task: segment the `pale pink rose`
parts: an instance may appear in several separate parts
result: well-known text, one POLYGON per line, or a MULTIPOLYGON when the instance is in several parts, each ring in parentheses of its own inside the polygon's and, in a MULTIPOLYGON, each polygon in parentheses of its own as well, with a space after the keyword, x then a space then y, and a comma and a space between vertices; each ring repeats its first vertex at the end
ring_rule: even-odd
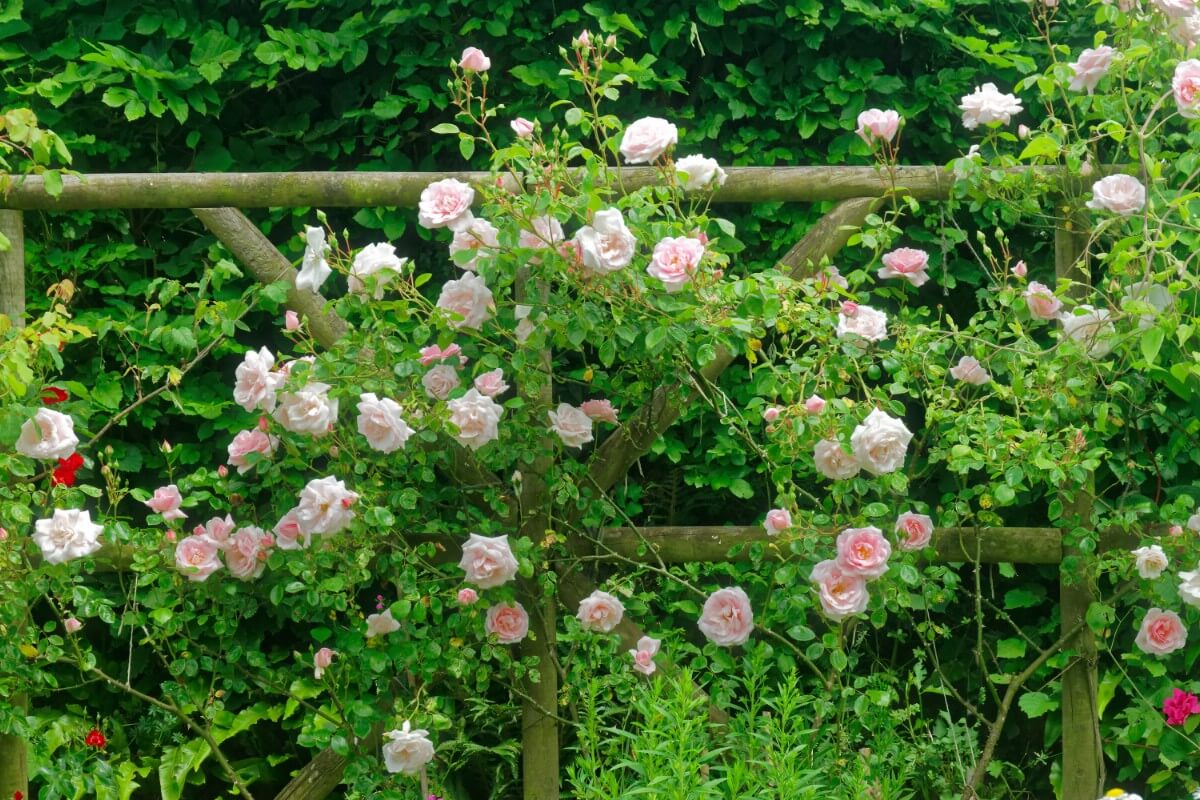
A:
POLYGON ((0 526, 0 541, 4 541, 7 540, 9 535, 7 530, 0 526))
POLYGON ((339 532, 351 524, 356 517, 352 507, 358 498, 358 494, 347 489, 344 482, 331 476, 310 480, 299 495, 299 501, 295 511, 295 519, 302 533, 307 535, 316 534, 331 534, 339 532))
POLYGON ((1020 124, 1018 127, 1018 138, 1021 140, 1027 140, 1031 133, 1031 129, 1025 124, 1020 124))
POLYGON ((462 556, 458 565, 465 573, 465 580, 483 589, 495 588, 508 582, 516 576, 518 568, 518 562, 513 554, 506 535, 495 537, 486 537, 472 533, 462 548, 462 556))
POLYGON ((1194 532, 1200 533, 1200 513, 1198 513, 1190 516, 1187 522, 1187 527, 1194 532))
POLYGON ((74 431, 73 420, 70 416, 47 408, 40 408, 33 417, 22 424, 15 448, 18 452, 31 458, 50 461, 69 458, 75 451, 79 440, 74 431))
POLYGON ((153 511, 160 514, 164 521, 183 519, 187 516, 180 508, 183 499, 179 490, 175 483, 156 489, 152 498, 143 503, 153 511))
POLYGON ((851 478, 858 474, 860 466, 853 456, 845 451, 837 440, 825 439, 818 442, 814 450, 814 460, 817 470, 826 477, 834 480, 851 478))
POLYGON ((704 605, 698 624, 699 629, 713 643, 723 647, 730 647, 745 644, 754 629, 753 614, 749 598, 740 587, 718 589, 708 597, 704 605))
POLYGON ((1090 160, 1084 160, 1080 166, 1080 175, 1084 177, 1088 177, 1092 175, 1094 171, 1094 168, 1090 160))
POLYGON ((578 249, 581 262, 585 268, 597 273, 604 274, 615 272, 627 266, 632 260, 636 245, 636 239, 626 225, 620 211, 614 207, 595 212, 592 225, 582 227, 576 234, 574 241, 578 249))
POLYGON ((430 229, 447 227, 455 231, 467 226, 472 219, 471 208, 475 195, 474 188, 452 177, 430 183, 422 192, 419 201, 418 221, 421 226, 430 229))
POLYGON ((1180 18, 1176 19, 1175 24, 1170 32, 1173 39, 1189 48, 1193 47, 1200 42, 1200 11, 1180 18))
POLYGON ((514 602, 513 604, 503 603, 494 605, 487 610, 485 621, 485 630, 487 634, 495 636, 498 642, 502 644, 514 644, 523 640, 528 632, 529 618, 521 603, 514 602))
POLYGON ((705 247, 698 239, 691 237, 666 237, 656 244, 650 264, 646 270, 649 275, 662 281, 667 291, 672 293, 680 290, 691 281, 705 253, 705 247))
POLYGON ((621 622, 624 612, 624 607, 618 598, 606 592, 595 590, 586 598, 581 601, 577 613, 577 617, 583 629, 594 632, 609 633, 621 622))
POLYGON ((278 439, 256 428, 239 432, 227 447, 228 463, 237 468, 239 474, 243 474, 251 469, 252 465, 247 461, 247 456, 252 453, 258 453, 264 460, 272 457, 278 444, 278 439))
POLYGON ((564 232, 561 224, 557 219, 547 216, 543 216, 531 220, 532 230, 521 229, 517 243, 521 247, 535 249, 541 249, 561 244, 564 240, 564 232))
POLYGON ((314 671, 314 678, 318 680, 322 679, 325 670, 331 666, 333 659, 336 653, 328 647, 323 647, 316 652, 313 659, 314 671))
POLYGON ((1200 116, 1200 60, 1188 59, 1181 62, 1176 66, 1172 83, 1174 96, 1179 113, 1186 118, 1195 118, 1200 116))
POLYGON ((928 266, 928 253, 923 250, 911 248, 900 248, 885 254, 882 258, 883 268, 879 270, 878 275, 882 279, 895 278, 902 278, 908 281, 915 287, 920 287, 930 279, 926 271, 928 266))
POLYGON ((856 132, 869 146, 876 138, 888 142, 892 141, 899 129, 901 122, 901 118, 897 111, 872 108, 864 111, 858 115, 856 132))
POLYGON ((1159 545, 1142 546, 1132 551, 1135 558, 1136 569, 1141 577, 1148 580, 1158 578, 1167 567, 1169 563, 1168 557, 1159 545))
POLYGON ((776 535, 792 526, 792 519, 788 510, 781 508, 778 508, 769 510, 765 517, 764 526, 768 535, 776 535))
POLYGON ((190 580, 199 582, 204 581, 222 566, 219 557, 220 550, 218 543, 205 536, 190 535, 179 541, 176 547, 175 562, 178 570, 190 580))
POLYGON ((396 256, 394 246, 389 243, 374 243, 363 248, 355 254, 348 276, 348 290, 353 293, 363 293, 366 288, 366 280, 375 275, 375 289, 372 297, 377 300, 383 298, 388 283, 398 274, 402 272, 409 259, 396 256))
POLYGON ((269 413, 276 408, 276 391, 285 380, 281 373, 273 372, 275 361, 274 357, 267 348, 263 347, 258 351, 247 351, 242 362, 235 371, 236 381, 233 395, 236 402, 247 411, 260 409, 269 413))
POLYGON ((391 453, 403 448, 413 431, 401 416, 401 408, 395 401, 388 398, 379 398, 372 392, 360 394, 360 401, 357 406, 359 413, 357 424, 358 431, 364 437, 371 448, 384 453, 391 453))
POLYGON ((1027 274, 1027 265, 1023 260, 1019 260, 1011 269, 1012 274, 1018 278, 1025 278, 1027 274))
POLYGON ((73 634, 78 632, 83 627, 83 623, 73 617, 68 617, 64 619, 63 624, 65 629, 68 634, 73 634))
POLYGON ((435 362, 441 361, 457 357, 461 357, 461 349, 459 345, 451 343, 443 350, 436 344, 425 347, 420 350, 420 362, 423 366, 427 366, 435 362))
POLYGON ((299 329, 301 324, 298 314, 292 310, 288 310, 285 314, 285 322, 284 327, 286 331, 294 331, 299 329))
POLYGON ((1200 565, 1196 570, 1188 571, 1181 571, 1179 574, 1181 581, 1178 587, 1178 591, 1182 600, 1188 604, 1200 608, 1200 565))
POLYGON ((491 61, 482 51, 474 47, 467 47, 462 54, 459 63, 459 67, 467 72, 475 72, 480 73, 485 72, 491 67, 491 61))
POLYGON ((455 232, 449 247, 449 252, 452 259, 464 270, 473 271, 477 268, 480 257, 485 255, 499 247, 498 236, 498 230, 487 220, 480 218, 473 218, 466 226, 455 232), (460 252, 468 252, 472 254, 470 259, 464 262, 453 257, 460 252))
POLYGON ((762 413, 763 420, 768 423, 773 423, 778 419, 781 413, 781 409, 777 406, 768 406, 762 413))
POLYGON ((675 125, 663 119, 655 117, 645 117, 634 122, 625 129, 619 150, 629 164, 650 163, 654 162, 678 142, 678 132, 675 125))
POLYGON ((825 560, 815 565, 812 571, 810 580, 817 585, 819 598, 824 614, 834 621, 840 621, 866 610, 869 598, 865 579, 860 575, 845 572, 834 560, 825 560))
POLYGON ((366 636, 368 639, 392 633, 400 629, 400 624, 394 618, 389 608, 379 613, 369 615, 366 619, 366 636))
POLYGON ((273 537, 258 527, 249 526, 238 529, 228 542, 224 549, 227 569, 233 577, 244 581, 259 577, 265 569, 266 559, 273 544, 273 537))
POLYGON ((1196 12, 1196 0, 1153 0, 1154 5, 1169 18, 1177 19, 1186 17, 1196 12))
POLYGON ((547 412, 551 425, 550 429, 556 433, 567 447, 580 447, 593 440, 592 430, 593 426, 592 420, 582 409, 574 407, 566 403, 560 403, 555 411, 547 412))
POLYGON ((305 233, 306 245, 301 266, 296 278, 295 284, 298 289, 316 293, 327 278, 332 274, 332 270, 327 261, 326 256, 331 249, 330 245, 326 241, 326 232, 324 228, 316 226, 306 226, 305 233))
POLYGON ((532 307, 521 304, 517 304, 514 310, 514 317, 517 322, 514 332, 515 340, 521 344, 525 343, 529 337, 535 331, 535 322, 528 317, 532 312, 532 307))
POLYGON ((482 277, 472 273, 468 273, 456 280, 447 281, 443 286, 437 302, 438 307, 450 313, 449 325, 454 328, 465 328, 478 330, 490 316, 490 311, 493 305, 493 296, 482 277))
POLYGON ((304 533, 300 527, 297 515, 297 509, 292 509, 285 514, 275 526, 273 530, 276 545, 283 550, 290 550, 303 549, 309 547, 311 542, 311 534, 304 533))
POLYGON ((804 405, 806 412, 811 415, 820 414, 827 405, 827 401, 815 393, 806 399, 804 405))
POLYGON ((904 463, 907 447, 913 436, 901 420, 893 417, 879 409, 874 409, 863 422, 855 428, 851 436, 852 453, 862 468, 875 475, 887 474, 901 469, 904 463))
POLYGON ((589 47, 591 43, 591 37, 590 33, 586 28, 582 32, 572 39, 572 45, 576 47, 589 47))
POLYGON ((1138 179, 1130 175, 1118 174, 1102 178, 1093 184, 1093 198, 1085 204, 1093 210, 1106 211, 1122 216, 1130 216, 1143 210, 1146 205, 1146 188, 1138 179))
POLYGON ((819 275, 814 278, 819 289, 822 291, 828 290, 831 286, 843 289, 848 289, 849 285, 847 279, 841 275, 838 267, 832 265, 825 268, 819 275))
POLYGON ((904 512, 897 517, 895 531, 898 535, 898 545, 901 550, 910 551, 921 550, 930 544, 934 528, 932 520, 928 515, 917 514, 912 512, 904 512))
POLYGON ((192 533, 199 536, 206 536, 223 547, 235 530, 236 525, 231 516, 227 514, 224 518, 220 517, 214 517, 202 526, 197 524, 192 533))
POLYGON ((474 386, 480 393, 489 397, 495 397, 503 393, 509 389, 509 385, 504 380, 503 371, 500 367, 475 377, 474 386))
POLYGON ((659 650, 661 641, 644 635, 639 639, 635 648, 628 651, 634 660, 634 669, 647 676, 652 675, 656 670, 656 666, 653 660, 659 650))
POLYGON ((836 329, 836 337, 843 338, 852 335, 860 336, 868 341, 881 341, 887 338, 887 318, 886 313, 869 307, 847 303, 854 308, 848 309, 844 306, 839 314, 836 329))
POLYGON ((446 400, 450 395, 461 383, 460 377, 454 367, 446 364, 440 364, 430 369, 422 378, 422 386, 429 397, 439 400, 446 400))
POLYGON ((960 381, 974 385, 982 385, 987 383, 991 380, 991 376, 982 366, 978 360, 970 356, 962 356, 956 366, 949 369, 950 375, 960 381))
POLYGON ((1051 320, 1057 317, 1062 307, 1062 303, 1050 288, 1039 282, 1031 281, 1023 294, 1030 314, 1037 319, 1051 320))
POLYGON ((475 450, 498 438, 498 423, 504 409, 492 399, 471 388, 463 396, 446 403, 450 413, 449 421, 457 430, 455 437, 459 443, 475 450))
POLYGON ((457 594, 457 602, 461 605, 465 606, 474 604, 479 599, 478 594, 474 589, 468 588, 461 588, 457 594))
POLYGON ((310 382, 294 392, 280 392, 279 402, 272 416, 286 430, 293 433, 305 433, 317 437, 323 436, 331 431, 337 419, 338 409, 338 400, 328 395, 329 385, 318 382, 310 382))
POLYGON ((1116 52, 1112 47, 1105 45, 1095 48, 1090 48, 1082 51, 1077 61, 1069 65, 1074 73, 1068 88, 1074 91, 1086 90, 1089 95, 1093 93, 1098 83, 1108 72, 1116 52))
POLYGON ((1175 612, 1163 610, 1159 608, 1151 608, 1144 617, 1135 641, 1136 645, 1145 653, 1158 656, 1165 656, 1185 646, 1187 639, 1187 631, 1180 618, 1175 612))
POLYGON ((1091 358, 1102 358, 1111 352, 1113 345, 1112 339, 1116 331, 1111 319, 1111 313, 1106 309, 1096 309, 1087 304, 1081 304, 1074 309, 1073 313, 1060 315, 1064 336, 1079 342, 1084 348, 1087 355, 1091 358))
POLYGON ((31 538, 41 550, 43 558, 47 564, 65 563, 76 558, 88 556, 100 549, 99 538, 103 532, 103 526, 92 522, 89 511, 85 509, 55 509, 51 517, 37 520, 35 524, 35 532, 31 538))
POLYGON ((218 465, 216 472, 219 478, 223 479, 228 476, 228 469, 224 464, 218 465))
POLYGON ((1168 533, 1172 536, 1179 536, 1183 534, 1183 526, 1176 524, 1170 526, 1168 533))
POLYGON ((428 737, 428 731, 421 729, 412 729, 410 721, 406 720, 401 728, 384 733, 384 738, 388 740, 381 748, 386 768, 390 773, 402 773, 410 775, 419 775, 425 767, 434 758, 434 748, 428 737))
POLYGON ((858 575, 868 580, 880 577, 888 570, 888 560, 891 554, 891 545, 878 528, 871 526, 860 528, 850 528, 840 533, 837 539, 837 563, 842 572, 858 575))
POLYGON ((690 155, 679 159, 675 163, 676 174, 683 176, 682 188, 687 192, 718 188, 724 185, 728 176, 715 159, 705 157, 701 155, 690 155))
POLYGON ((618 412, 607 399, 592 399, 582 403, 580 408, 584 414, 595 421, 602 421, 615 425, 619 424, 618 416, 618 412))
POLYGON ((519 138, 528 138, 532 136, 534 132, 534 124, 527 119, 519 117, 510 122, 510 127, 519 138))
POLYGON ((959 107, 962 112, 963 126, 972 130, 980 125, 1008 124, 1011 120, 1012 115, 1019 113, 1023 110, 1020 100, 1013 95, 1000 92, 995 84, 989 82, 975 89, 974 93, 963 97, 959 107))

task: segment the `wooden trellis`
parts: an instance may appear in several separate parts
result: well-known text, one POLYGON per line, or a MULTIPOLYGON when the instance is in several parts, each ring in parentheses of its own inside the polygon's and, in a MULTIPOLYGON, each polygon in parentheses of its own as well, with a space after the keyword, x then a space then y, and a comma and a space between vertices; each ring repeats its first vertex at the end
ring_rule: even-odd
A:
MULTIPOLYGON (((19 321, 24 313, 22 212, 117 208, 188 208, 260 282, 295 281, 293 266, 238 209, 256 207, 415 207, 423 187, 446 176, 481 184, 493 179, 489 173, 312 172, 308 173, 186 173, 89 175, 65 178, 61 197, 48 196, 39 177, 10 176, 0 203, 0 230, 17 246, 0 256, 0 313, 19 321)), ((911 166, 887 177, 872 167, 732 168, 713 202, 839 201, 779 262, 795 276, 802 277, 825 257, 832 257, 888 194, 898 192, 929 200, 948 199, 953 178, 941 167, 911 166)), ((1087 578, 1060 575, 1061 628, 1074 653, 1062 676, 1063 800, 1093 800, 1102 792, 1103 762, 1098 722, 1096 647, 1089 628, 1080 622, 1097 593, 1087 578)), ((559 728, 552 711, 558 706, 558 675, 551 659, 557 610, 539 599, 527 598, 537 636, 524 644, 523 653, 540 657, 539 682, 526 681, 523 714, 523 789, 525 800, 556 800, 559 796, 559 728)), ((766 541, 765 530, 755 527, 612 528, 599 531, 594 541, 568 534, 568 546, 573 553, 611 560, 723 561, 733 545, 766 541)), ((932 557, 947 562, 1057 564, 1068 554, 1061 531, 1053 528, 994 528, 936 530, 932 557)), ((586 480, 601 492, 612 488, 682 412, 675 398, 685 386, 660 386, 646 406, 633 414, 592 455, 586 480)), ((524 466, 520 502, 510 502, 502 523, 540 541, 549 521, 545 476, 551 464, 545 461, 524 466)), ((275 800, 319 800, 333 791, 341 779, 346 760, 326 749, 296 775, 275 800)), ((322 312, 324 301, 318 294, 292 289, 287 305, 307 316, 314 336, 324 347, 334 344, 346 330, 340 318, 322 312)), ((28 792, 24 742, 0 736, 0 798, 28 792)), ((1056 267, 1060 277, 1076 276, 1086 239, 1068 220, 1055 235, 1056 267)), ((502 482, 464 450, 456 455, 451 477, 465 487, 499 486, 502 482)), ((559 570, 559 603, 571 610, 596 587, 579 570, 559 570)), ((723 350, 698 373, 702 381, 714 381, 734 359, 723 350)), ((654 169, 623 169, 626 190, 654 181, 654 169)), ((1090 517, 1089 487, 1081 487, 1067 502, 1086 522, 1090 517)), ((643 632, 627 617, 617 629, 623 647, 632 647, 643 632)), ((1113 534, 1104 543, 1127 547, 1126 538, 1113 534)), ((1043 168, 1042 174, 1067 179, 1054 168, 1043 168)), ((548 406, 549 397, 532 397, 533 402, 548 406)), ((120 562, 122 554, 109 551, 107 557, 120 562)))

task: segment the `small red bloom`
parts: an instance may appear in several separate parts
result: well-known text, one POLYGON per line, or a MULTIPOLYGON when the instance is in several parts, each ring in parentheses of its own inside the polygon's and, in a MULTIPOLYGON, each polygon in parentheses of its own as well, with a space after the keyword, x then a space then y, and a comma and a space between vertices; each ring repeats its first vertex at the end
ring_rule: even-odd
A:
POLYGON ((44 405, 48 406, 63 402, 67 400, 69 396, 65 390, 55 387, 47 387, 43 390, 42 399, 44 405))
POLYGON ((24 800, 24 794, 18 790, 13 792, 12 800, 24 800))
POLYGON ((76 479, 76 473, 84 464, 83 458, 78 453, 74 453, 67 458, 58 460, 58 467, 55 468, 52 474, 52 485, 74 486, 76 479))
POLYGON ((85 745, 99 749, 101 749, 105 747, 107 743, 105 736, 98 729, 94 728, 85 736, 85 745))

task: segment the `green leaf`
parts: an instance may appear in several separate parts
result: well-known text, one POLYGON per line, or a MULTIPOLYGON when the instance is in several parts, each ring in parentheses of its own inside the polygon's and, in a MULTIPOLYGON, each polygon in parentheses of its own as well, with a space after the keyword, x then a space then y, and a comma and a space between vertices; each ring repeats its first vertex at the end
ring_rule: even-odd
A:
POLYGON ((1019 707, 1031 718, 1037 718, 1059 708, 1059 700, 1041 692, 1027 692, 1021 696, 1018 702, 1019 707))
POLYGON ((1029 141, 1019 156, 1019 160, 1028 160, 1038 158, 1052 159, 1057 157, 1061 148, 1059 142, 1047 135, 1039 135, 1029 141))
POLYGON ((457 134, 460 132, 458 127, 451 123, 440 123, 432 128, 431 131, 436 134, 457 134))
POLYGON ((52 197, 57 197, 61 195, 63 190, 63 183, 61 175, 57 170, 47 170, 43 175, 43 185, 47 194, 52 197))
POLYGON ((459 149, 464 160, 470 160, 474 153, 476 146, 475 138, 464 134, 460 134, 459 149))
POLYGON ((1026 648, 1027 644, 1025 640, 1020 638, 1009 638, 1001 640, 997 643, 997 656, 1000 658, 1010 659, 1023 658, 1026 652, 1026 648))
POLYGON ((1154 364, 1164 339, 1164 333, 1162 329, 1158 327, 1152 327, 1145 330, 1141 336, 1140 345, 1141 352, 1147 364, 1154 364))

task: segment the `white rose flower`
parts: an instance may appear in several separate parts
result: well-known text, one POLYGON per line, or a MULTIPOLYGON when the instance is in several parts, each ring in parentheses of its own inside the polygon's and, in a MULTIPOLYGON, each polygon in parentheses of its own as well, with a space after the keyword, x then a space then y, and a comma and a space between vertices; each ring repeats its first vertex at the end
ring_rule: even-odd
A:
POLYGON ((486 255, 488 251, 498 248, 498 230, 487 220, 480 218, 473 218, 468 225, 456 232, 449 246, 449 252, 452 260, 457 252, 470 251, 474 254, 469 261, 459 264, 462 269, 472 271, 476 269, 480 257, 486 255))
POLYGON ((400 624, 394 618, 389 608, 383 611, 383 612, 369 615, 366 619, 366 638, 371 638, 392 633, 400 629, 400 624))
POLYGON ((1077 306, 1076 313, 1063 314, 1060 318, 1066 336, 1079 342, 1084 346, 1086 354, 1092 358, 1102 358, 1112 351, 1112 338, 1117 333, 1110 319, 1110 312, 1105 309, 1096 309, 1088 304, 1077 306))
POLYGON ((1145 312, 1139 313, 1139 328, 1143 330, 1153 326, 1157 315, 1174 308, 1176 299, 1165 286, 1148 281, 1139 281, 1130 285, 1124 295, 1121 303, 1122 307, 1130 303, 1141 303, 1153 307, 1153 312, 1145 312))
POLYGON ((344 482, 331 476, 310 480, 300 493, 298 505, 294 510, 296 524, 303 535, 338 533, 351 524, 355 517, 353 506, 358 498, 358 494, 347 489, 344 482))
POLYGON ((388 282, 397 274, 401 272, 408 262, 407 258, 396 257, 394 246, 388 243, 375 243, 365 247, 356 254, 348 278, 348 289, 355 294, 365 291, 365 281, 368 277, 382 272, 386 273, 377 278, 375 291, 373 297, 377 300, 382 299, 388 282))
POLYGON ((370 447, 384 453, 390 453, 403 448, 413 431, 401 416, 401 408, 394 400, 387 398, 379 398, 373 393, 362 393, 357 407, 359 412, 357 423, 359 433, 365 437, 370 447))
POLYGON ((561 439, 565 445, 572 447, 580 447, 589 442, 593 441, 592 429, 593 425, 592 419, 581 409, 565 403, 560 403, 555 411, 547 412, 551 422, 551 428, 561 439))
POLYGON ((461 397, 446 403, 450 413, 450 422, 458 429, 455 437, 461 444, 475 450, 498 438, 498 423, 504 409, 491 398, 481 394, 476 388, 471 388, 461 397))
POLYGON ((851 478, 858 474, 860 467, 858 463, 851 454, 846 452, 838 441, 830 439, 825 439, 818 442, 814 450, 814 458, 815 466, 821 474, 830 479, 837 480, 851 478))
POLYGON ((1105 177, 1093 183, 1093 199, 1087 202, 1086 206, 1094 210, 1111 212, 1120 216, 1130 216, 1145 209, 1147 195, 1145 186, 1136 178, 1130 175, 1119 174, 1105 177))
POLYGON ((591 226, 584 226, 577 232, 575 237, 584 266, 593 271, 601 273, 615 272, 627 266, 632 260, 636 245, 636 239, 627 227, 619 210, 614 207, 596 212, 591 226))
POLYGON ((1009 124, 1012 115, 1019 113, 1023 110, 1020 100, 1011 94, 1001 93, 995 84, 989 82, 975 89, 973 94, 964 96, 959 107, 963 114, 963 126, 971 130, 981 125, 991 125, 995 123, 1009 124))
POLYGON ((653 163, 678 141, 678 132, 675 125, 663 119, 655 117, 645 117, 634 122, 625 129, 620 146, 620 151, 629 164, 653 163))
POLYGON ((955 367, 950 368, 949 372, 951 376, 960 381, 975 385, 983 385, 991 380, 991 376, 978 360, 970 356, 963 356, 955 367))
POLYGON ((52 517, 35 521, 35 534, 31 537, 41 550, 46 562, 52 564, 62 563, 92 554, 101 547, 99 538, 103 531, 103 526, 93 523, 87 510, 63 509, 56 509, 52 517))
POLYGON ((74 453, 79 441, 74 431, 73 420, 70 416, 47 408, 40 408, 33 418, 25 421, 22 426, 15 447, 18 452, 31 458, 42 460, 50 460, 65 459, 74 453))
POLYGON ((852 451, 860 466, 875 475, 881 475, 893 472, 903 467, 907 447, 913 436, 902 421, 878 409, 874 409, 860 425, 856 427, 851 436, 852 451))
POLYGON ((1200 566, 1194 571, 1181 572, 1180 575, 1181 582, 1178 588, 1181 598, 1185 602, 1193 606, 1200 608, 1200 566))
POLYGON ((453 366, 446 364, 440 364, 430 369, 422 378, 422 384, 427 395, 433 399, 444 400, 460 385, 461 381, 457 372, 453 366))
POLYGON ((287 430, 294 433, 307 433, 318 437, 327 434, 336 422, 338 411, 338 400, 328 395, 329 385, 312 381, 296 392, 284 392, 279 395, 279 404, 272 416, 287 430))
POLYGON ((305 233, 306 244, 301 267, 296 280, 296 288, 316 293, 333 271, 327 262, 326 255, 331 248, 326 242, 326 234, 324 228, 313 226, 306 226, 305 233))
POLYGON ((493 296, 482 277, 469 272, 459 279, 446 282, 443 286, 437 302, 437 306, 462 319, 450 319, 449 326, 456 328, 466 328, 478 330, 489 317, 489 312, 493 303, 493 296))
POLYGON ((1138 573, 1144 579, 1157 579, 1168 566, 1168 558, 1159 545, 1151 545, 1138 548, 1132 551, 1138 573))
POLYGON ((690 155, 675 161, 676 172, 685 175, 682 185, 685 191, 695 191, 720 187, 725 184, 727 176, 716 160, 699 155, 690 155))
POLYGON ((464 580, 483 589, 495 588, 504 584, 511 580, 517 575, 519 564, 512 551, 506 535, 495 537, 486 537, 473 533, 462 547, 462 555, 458 566, 465 572, 464 580))
POLYGON ((384 737, 389 740, 381 749, 387 770, 392 773, 418 774, 434 758, 434 748, 428 737, 428 731, 421 729, 411 729, 410 722, 406 720, 401 729, 385 732, 384 737))
POLYGON ((837 338, 844 338, 849 335, 856 335, 873 342, 887 339, 887 316, 884 312, 865 306, 858 306, 853 314, 848 315, 844 312, 839 312, 836 332, 837 338))
POLYGON ((282 374, 274 372, 275 358, 265 346, 258 351, 249 350, 245 353, 243 362, 238 365, 235 374, 236 380, 233 395, 236 402, 247 411, 259 409, 268 413, 274 411, 277 402, 276 391, 286 380, 282 374))

